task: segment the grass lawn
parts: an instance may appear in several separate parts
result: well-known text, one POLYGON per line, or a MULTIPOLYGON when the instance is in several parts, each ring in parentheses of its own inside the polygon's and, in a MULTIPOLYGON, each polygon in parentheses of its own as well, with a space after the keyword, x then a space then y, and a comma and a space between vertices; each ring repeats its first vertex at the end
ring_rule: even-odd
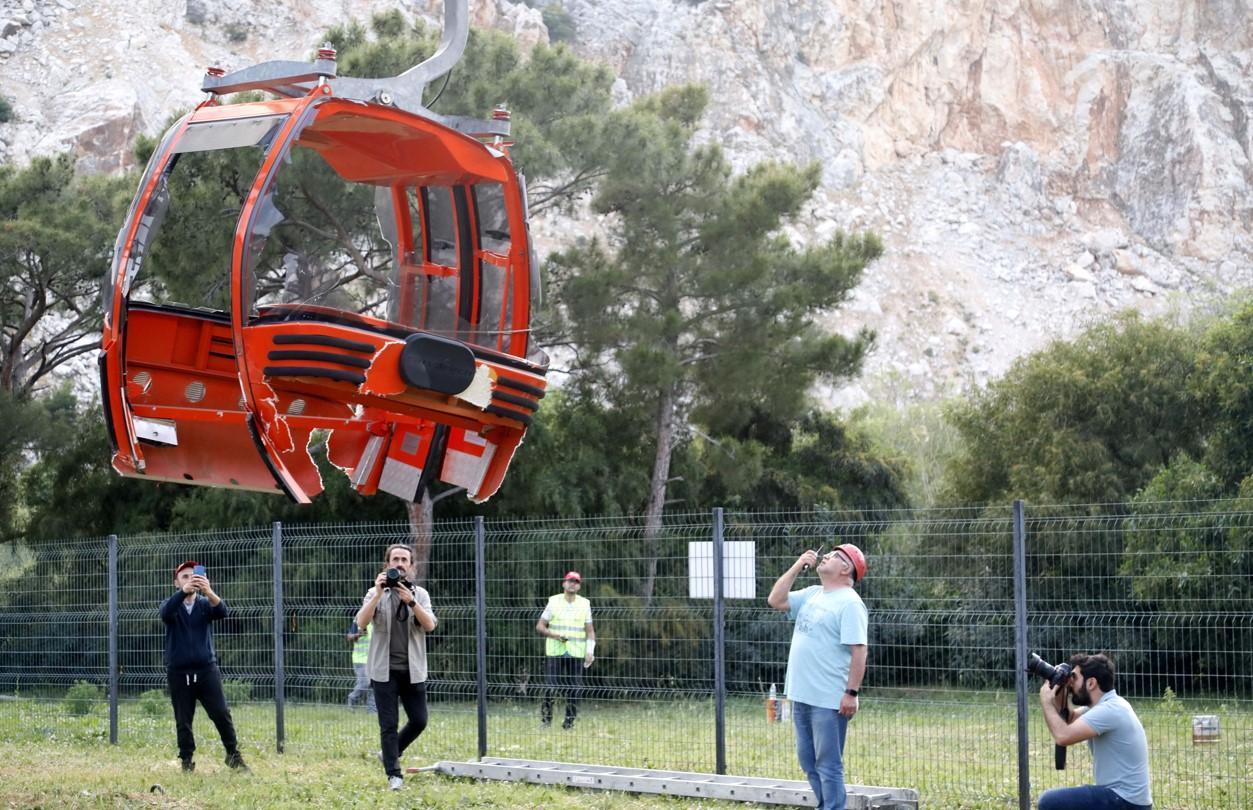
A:
MULTIPOLYGON (((332 705, 288 704, 285 714, 286 754, 275 754, 274 707, 260 702, 233 706, 242 750, 253 770, 247 775, 227 771, 215 730, 201 711, 197 715, 197 772, 183 776, 175 757, 173 723, 168 708, 124 701, 120 708, 119 746, 108 745, 107 713, 100 704, 84 716, 70 717, 59 701, 0 700, 0 807, 58 807, 301 808, 358 806, 548 808, 736 807, 733 803, 457 779, 429 773, 410 775, 403 793, 387 793, 377 760, 377 728, 373 716, 332 705)), ((917 788, 925 808, 944 810, 1010 810, 1017 807, 1014 695, 968 692, 959 700, 937 701, 934 694, 869 697, 850 730, 847 761, 850 782, 917 788)), ((714 772, 713 710, 711 701, 585 702, 574 732, 540 727, 534 701, 502 701, 489 706, 488 752, 490 756, 714 772)), ((1156 810, 1253 810, 1253 713, 1248 706, 1181 706, 1176 702, 1138 701, 1136 705, 1150 738, 1156 810), (1223 739, 1217 746, 1192 746, 1189 717, 1204 712, 1222 716, 1223 739)), ((726 749, 729 773, 800 780, 789 724, 767 725, 759 699, 728 700, 726 749)), ((430 727, 403 759, 406 766, 425 766, 439 760, 473 760, 478 749, 474 705, 433 702, 430 727)), ((1060 774, 1052 769, 1052 745, 1036 711, 1029 726, 1032 798, 1045 788, 1090 781, 1092 764, 1083 745, 1070 749, 1070 767, 1060 774)))

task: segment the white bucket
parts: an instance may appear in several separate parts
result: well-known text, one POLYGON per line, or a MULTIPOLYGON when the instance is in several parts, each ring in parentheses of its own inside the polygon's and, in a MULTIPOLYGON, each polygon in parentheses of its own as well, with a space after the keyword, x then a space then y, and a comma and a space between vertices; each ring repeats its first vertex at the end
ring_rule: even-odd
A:
POLYGON ((1203 744, 1218 743, 1220 739, 1220 724, 1219 717, 1215 715, 1198 715, 1192 717, 1192 737, 1194 744, 1203 744))

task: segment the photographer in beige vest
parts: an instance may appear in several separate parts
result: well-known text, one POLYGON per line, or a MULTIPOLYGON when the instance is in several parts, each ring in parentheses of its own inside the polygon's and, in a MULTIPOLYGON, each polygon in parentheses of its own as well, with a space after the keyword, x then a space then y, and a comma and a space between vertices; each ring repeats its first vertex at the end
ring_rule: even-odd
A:
POLYGON ((428 719, 426 696, 427 660, 425 641, 427 633, 433 631, 437 625, 428 591, 409 581, 413 566, 413 551, 408 545, 396 544, 388 547, 385 555, 386 567, 376 578, 355 618, 356 626, 363 632, 373 623, 366 668, 374 694, 380 731, 381 757, 388 780, 388 789, 399 790, 404 786, 399 757, 425 729, 428 719), (399 704, 403 704, 408 721, 398 732, 399 704))

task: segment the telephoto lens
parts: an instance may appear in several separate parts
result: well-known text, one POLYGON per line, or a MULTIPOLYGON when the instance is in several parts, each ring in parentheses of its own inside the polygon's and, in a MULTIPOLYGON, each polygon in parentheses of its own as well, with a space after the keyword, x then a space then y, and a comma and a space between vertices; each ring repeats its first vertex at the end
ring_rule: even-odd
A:
POLYGON ((1069 664, 1051 665, 1036 654, 1031 653, 1026 669, 1027 674, 1036 675, 1049 682, 1051 686, 1056 687, 1065 682, 1071 673, 1071 668, 1069 664))

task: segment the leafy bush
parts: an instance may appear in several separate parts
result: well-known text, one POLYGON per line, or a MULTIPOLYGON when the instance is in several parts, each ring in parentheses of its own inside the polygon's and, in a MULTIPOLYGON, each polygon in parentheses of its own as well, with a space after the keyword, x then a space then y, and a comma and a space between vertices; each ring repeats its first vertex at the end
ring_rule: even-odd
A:
POLYGON ((250 700, 253 687, 251 682, 239 680, 225 680, 223 683, 223 690, 228 703, 232 705, 246 702, 250 700))
POLYGON ((149 716, 162 716, 171 710, 169 698, 165 689, 152 689, 144 692, 139 696, 137 703, 142 713, 149 716))
POLYGON ((1172 688, 1168 686, 1164 690, 1160 705, 1160 710, 1164 713, 1178 715, 1185 714, 1187 710, 1183 703, 1179 700, 1176 694, 1172 688))
POLYGON ((576 26, 573 18, 565 8, 558 3, 551 3, 542 8, 542 19, 549 32, 549 38, 552 43, 565 42, 572 42, 577 36, 576 26))
POLYGON ((100 686, 83 680, 78 680, 67 690, 65 698, 65 708, 69 714, 79 716, 86 715, 92 712, 96 705, 103 698, 103 691, 100 686))

